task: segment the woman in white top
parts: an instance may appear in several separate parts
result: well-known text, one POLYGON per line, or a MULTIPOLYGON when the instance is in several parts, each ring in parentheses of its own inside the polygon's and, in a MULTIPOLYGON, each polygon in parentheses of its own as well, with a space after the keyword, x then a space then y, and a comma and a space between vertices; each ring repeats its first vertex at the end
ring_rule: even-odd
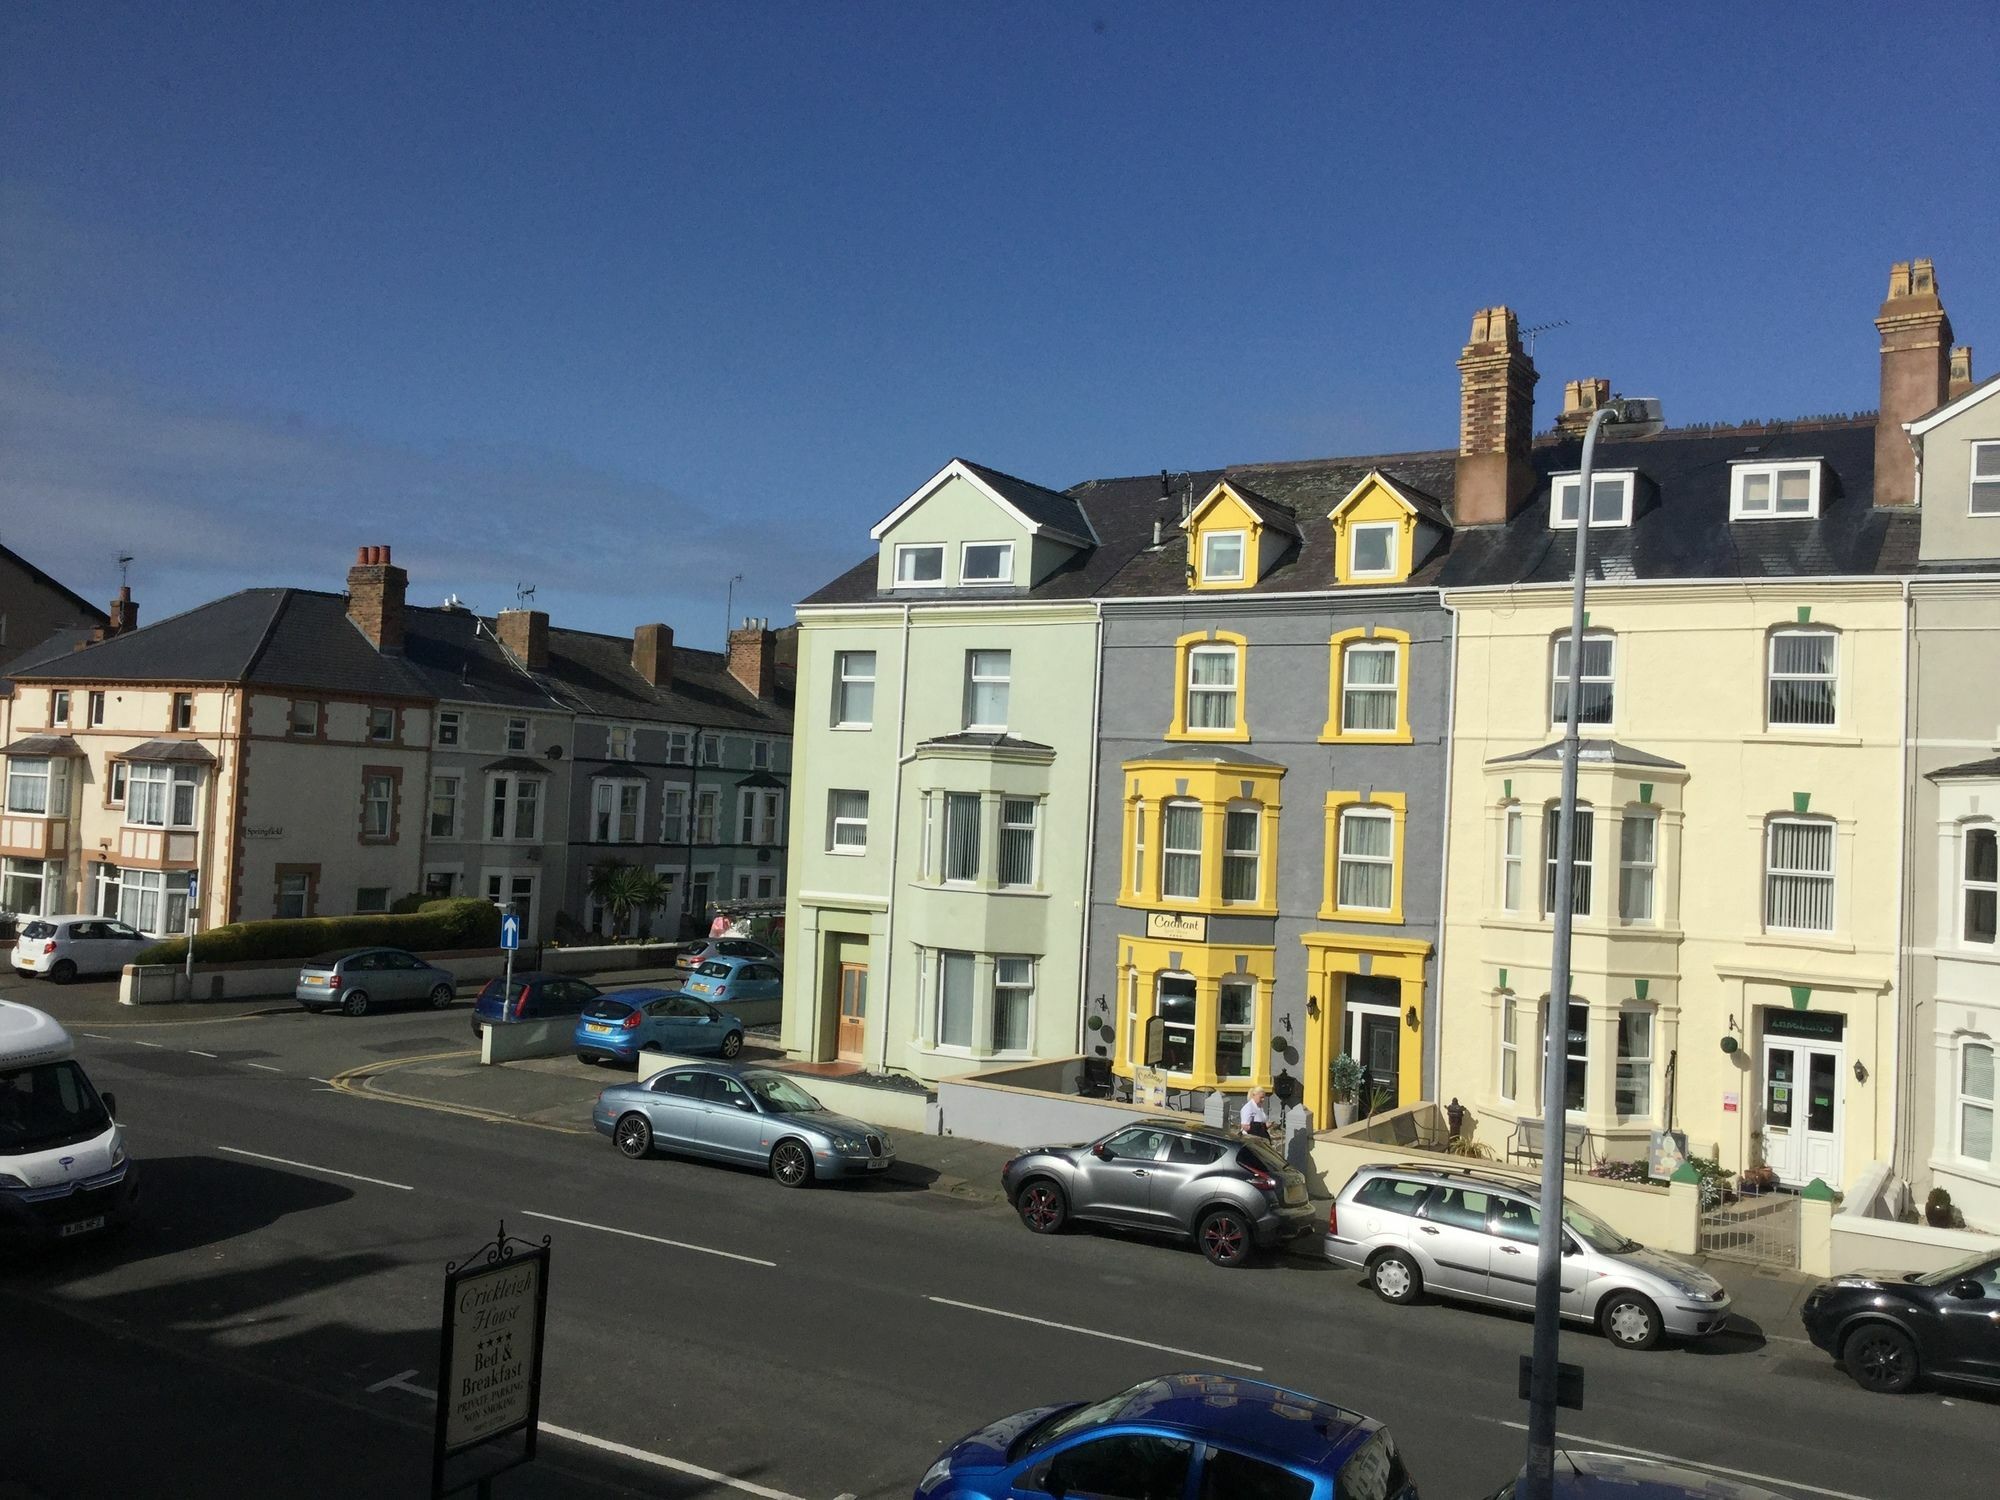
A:
POLYGON ((1253 1087, 1246 1096, 1239 1115, 1239 1125, 1243 1134, 1270 1140, 1269 1115, 1264 1106, 1269 1096, 1268 1091, 1260 1087, 1253 1087))

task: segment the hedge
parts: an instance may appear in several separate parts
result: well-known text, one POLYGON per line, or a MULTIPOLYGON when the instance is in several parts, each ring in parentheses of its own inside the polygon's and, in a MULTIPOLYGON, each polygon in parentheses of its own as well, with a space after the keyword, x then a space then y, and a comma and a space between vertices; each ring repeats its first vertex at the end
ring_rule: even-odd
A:
MULTIPOLYGON (((281 961, 306 958, 341 949, 381 945, 419 952, 493 948, 499 945, 500 909, 479 898, 445 898, 424 902, 415 912, 255 921, 230 924, 197 933, 193 955, 198 962, 217 963, 257 960, 281 961)), ((185 962, 187 938, 168 939, 140 953, 135 962, 142 964, 179 964, 185 962)))

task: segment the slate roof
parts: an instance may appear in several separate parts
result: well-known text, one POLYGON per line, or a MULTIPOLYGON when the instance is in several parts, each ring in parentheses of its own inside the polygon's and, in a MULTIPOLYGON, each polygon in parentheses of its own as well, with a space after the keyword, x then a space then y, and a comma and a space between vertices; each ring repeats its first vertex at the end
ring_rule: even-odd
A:
POLYGON ((109 617, 104 609, 83 597, 10 548, 0 545, 0 557, 23 571, 33 581, 58 594, 96 623, 106 623, 109 617))
POLYGON ((1083 544, 1091 542, 1090 524, 1073 497, 962 458, 956 460, 990 486, 1031 521, 1083 544))
POLYGON ((1230 481, 1230 490, 1261 520, 1269 527, 1296 539, 1300 534, 1297 516, 1291 509, 1267 498, 1242 481, 1230 481))
POLYGON ((28 736, 0 747, 0 755, 12 756, 82 758, 85 754, 72 736, 64 735, 41 734, 28 736))
MULTIPOLYGON (((1686 769, 1682 763, 1608 739, 1585 739, 1580 742, 1579 763, 1595 762, 1674 769, 1686 769)), ((1531 762, 1561 762, 1562 742, 1555 742, 1538 748, 1487 759, 1486 765, 1531 762)))
POLYGON ((1928 778, 1934 780, 1943 780, 2000 777, 2000 756, 1939 769, 1926 773, 1928 778))
POLYGON ((201 744, 190 740, 152 739, 121 752, 115 752, 115 757, 126 761, 150 763, 181 763, 211 765, 215 763, 216 757, 201 744))
POLYGON ((1260 756, 1231 744, 1211 744, 1178 742, 1147 749, 1143 759, 1155 761, 1178 761, 1228 764, 1263 767, 1281 766, 1286 763, 1260 756))
POLYGON ((965 748, 1006 750, 1054 754, 1054 747, 1003 732, 965 731, 931 738, 921 742, 919 748, 965 748))

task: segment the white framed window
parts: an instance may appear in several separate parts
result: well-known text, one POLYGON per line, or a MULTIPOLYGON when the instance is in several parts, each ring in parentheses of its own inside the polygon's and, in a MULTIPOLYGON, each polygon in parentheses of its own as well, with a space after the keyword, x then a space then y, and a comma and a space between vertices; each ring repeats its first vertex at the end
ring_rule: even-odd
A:
POLYGON ((321 705, 317 700, 294 699, 289 702, 287 721, 287 735, 299 737, 315 737, 320 733, 321 705))
POLYGON ((389 888, 385 886, 357 888, 354 906, 355 914, 376 914, 388 912, 390 904, 389 888))
POLYGON ((694 842, 702 844, 714 844, 719 842, 720 790, 713 787, 702 787, 696 793, 694 799, 694 842))
POLYGON ((491 777, 488 828, 488 837, 495 840, 533 840, 539 836, 540 777, 515 774, 501 774, 491 777))
POLYGON ((632 758, 633 735, 630 726, 614 724, 607 728, 607 759, 623 760, 632 758))
POLYGON ((196 773, 193 767, 140 762, 130 765, 125 823, 137 826, 186 829, 195 826, 195 789, 196 773))
POLYGON ((175 692, 172 698, 172 721, 171 726, 174 730, 183 731, 192 729, 194 716, 194 698, 191 692, 175 692))
POLYGON ((1956 1155, 1990 1169, 1994 1164, 1994 1135, 1996 1099, 1995 1047, 1989 1042, 1967 1039, 1960 1042, 1956 1086, 1956 1155))
POLYGON ((1260 897, 1260 862, 1261 808, 1254 805, 1231 805, 1225 812, 1222 897, 1225 902, 1256 902, 1260 897))
POLYGON ((1012 582, 1013 542, 967 542, 962 545, 959 581, 962 585, 1004 585, 1012 582))
POLYGON ((1002 955, 995 958, 994 996, 991 1047, 996 1052, 1026 1052, 1031 1047, 1035 964, 1032 956, 1002 955))
POLYGON ((944 799, 945 842, 943 876, 945 882, 972 882, 977 880, 980 871, 982 799, 979 794, 947 792, 944 799))
POLYGON ((1657 817, 1649 812, 1627 811, 1620 822, 1619 916, 1623 922, 1646 923, 1654 921, 1655 875, 1657 860, 1657 817))
POLYGON ((1765 926, 1770 931, 1831 932, 1835 922, 1835 826, 1829 819, 1772 818, 1766 827, 1765 926))
POLYGON ((1239 582, 1244 580, 1246 534, 1243 530, 1209 531, 1203 534, 1201 557, 1201 582, 1239 582))
POLYGON ((535 876, 504 873, 488 873, 486 883, 486 897, 494 905, 512 909, 519 919, 524 932, 533 932, 532 911, 535 895, 536 881, 535 876))
POLYGON ((1776 463, 1740 463, 1731 465, 1731 520, 1818 516, 1820 505, 1822 463, 1816 460, 1776 463))
POLYGON ((1521 910, 1523 873, 1524 833, 1524 812, 1519 806, 1507 806, 1503 814, 1501 886, 1501 906, 1503 911, 1517 913, 1521 910))
POLYGON ((968 730, 1005 731, 1008 723, 1011 667, 1011 652, 1003 650, 970 650, 966 652, 965 726, 968 730))
POLYGON ((389 840, 394 832, 395 780, 390 775, 376 773, 365 775, 363 794, 362 837, 372 840, 389 840))
MULTIPOLYGON (((1590 806, 1580 805, 1576 808, 1572 843, 1573 859, 1572 916, 1589 917, 1592 909, 1592 849, 1594 834, 1594 814, 1590 806)), ((1557 910, 1556 893, 1560 844, 1561 815, 1559 805, 1550 803, 1544 812, 1545 880, 1542 904, 1543 914, 1552 916, 1557 910)))
POLYGON ((1004 888, 1033 888, 1038 880, 1038 802, 1032 798, 1002 798, 1000 809, 1000 854, 998 884, 1004 888))
POLYGON ((1973 442, 1970 455, 1969 514, 1977 516, 2000 516, 2000 441, 1973 442))
POLYGON ((106 693, 101 690, 93 690, 88 693, 87 702, 87 722, 90 727, 100 727, 105 723, 106 709, 106 693))
POLYGON ((451 839, 457 836, 461 778, 454 775, 434 775, 432 779, 428 829, 430 838, 451 839))
POLYGON ((1773 632, 1769 638, 1768 665, 1767 715, 1770 726, 1827 727, 1837 722, 1838 635, 1826 629, 1786 629, 1773 632))
POLYGON ((1589 1055, 1588 1005, 1573 1000, 1566 1006, 1564 1097, 1566 1111, 1573 1114, 1581 1113, 1586 1109, 1589 1055))
POLYGON ((62 887, 63 862, 32 859, 7 858, 0 861, 0 909, 23 917, 57 914, 64 910, 62 887))
POLYGON ((644 784, 640 781, 599 779, 593 782, 591 841, 597 843, 638 843, 643 822, 642 817, 644 784))
POLYGON ((1256 980, 1247 976, 1227 976, 1219 983, 1215 1038, 1215 1071, 1217 1079, 1242 1079, 1252 1075, 1255 1057, 1256 980))
POLYGON ((753 789, 745 789, 740 793, 739 814, 739 842, 758 845, 776 845, 779 841, 781 793, 778 789, 753 789))
POLYGON ((1967 944, 1993 948, 1996 942, 1996 907, 2000 907, 2000 830, 1989 824, 1967 824, 1963 829, 1961 923, 1961 940, 1967 944))
MULTIPOLYGON (((274 914, 279 919, 293 919, 306 917, 310 908, 312 879, 306 872, 287 872, 279 875, 274 914)), ((125 887, 130 888, 134 877, 143 872, 126 872, 125 887)), ((125 918, 132 925, 140 925, 131 915, 125 918)), ((121 913, 126 910, 121 892, 121 913)))
MULTIPOLYGON (((1581 668, 1578 697, 1578 721, 1580 725, 1607 725, 1613 723, 1615 694, 1616 640, 1608 631, 1587 632, 1582 639, 1581 668)), ((1551 657, 1551 724, 1565 725, 1569 706, 1570 640, 1566 633, 1553 638, 1551 657)))
POLYGON ((712 767, 721 765, 723 760, 722 738, 719 734, 704 732, 698 736, 698 753, 701 766, 712 767))
POLYGON ((868 835, 869 793, 863 790, 836 789, 829 792, 829 824, 828 847, 833 852, 863 853, 867 850, 868 835))
POLYGON ((505 749, 515 752, 525 751, 530 748, 530 721, 526 718, 510 718, 507 722, 505 732, 505 749))
POLYGON ((56 689, 51 691, 50 726, 66 726, 70 723, 71 703, 71 691, 66 689, 56 689))
POLYGON ((388 742, 396 739, 397 713, 396 708, 378 705, 368 707, 366 737, 371 742, 388 742))
POLYGON ((1162 1025, 1162 1068, 1171 1074, 1192 1075, 1195 1065, 1196 1023, 1199 1009, 1196 982, 1191 975, 1183 973, 1160 974, 1156 986, 1155 1013, 1162 1025))
POLYGON ((898 544, 894 553, 894 580, 897 587, 933 587, 942 586, 945 548, 943 544, 898 544))
MULTIPOLYGON (((1593 471, 1592 477, 1592 503, 1590 523, 1592 527, 1625 527, 1631 524, 1635 471, 1593 471)), ((1552 478, 1551 529, 1576 529, 1582 475, 1574 473, 1552 478)))
POLYGON ((1498 1057, 1498 1093, 1501 1100, 1512 1103, 1519 1098, 1519 1001, 1511 994, 1500 997, 1500 1027, 1498 1057))
POLYGON ((1388 911, 1393 907, 1394 835, 1393 816, 1386 810, 1363 806, 1350 806, 1340 810, 1338 825, 1338 866, 1336 878, 1336 905, 1344 909, 1388 911))
POLYGON ((1619 1011, 1613 1112, 1624 1119, 1650 1119, 1652 1115, 1653 1035, 1654 1016, 1652 1009, 1631 1007, 1619 1011))
POLYGON ((1389 733, 1397 730, 1400 646, 1386 642, 1349 644, 1342 650, 1342 696, 1341 725, 1344 733, 1389 733))
POLYGON ((38 815, 61 815, 67 811, 67 762, 41 757, 8 756, 7 763, 6 808, 8 812, 38 815))
POLYGON ((835 654, 833 721, 834 727, 861 728, 872 726, 877 654, 872 651, 842 651, 835 654))
POLYGON ((972 953, 941 951, 938 956, 936 995, 936 1035, 939 1045, 970 1049, 973 1037, 975 960, 972 953))
POLYGON ((1136 893, 1143 892, 1145 885, 1147 807, 1142 801, 1135 805, 1134 810, 1130 889, 1136 893))
POLYGON ((1237 705, 1239 652, 1235 645, 1194 646, 1188 651, 1187 728, 1190 732, 1211 731, 1235 731, 1238 721, 1237 705))
MULTIPOLYGON (((150 935, 176 935, 186 932, 188 915, 187 872, 165 872, 154 870, 124 869, 121 877, 119 918, 128 925, 150 935)), ((299 875, 300 880, 309 882, 309 877, 299 875)))
POLYGON ((690 731, 684 728, 674 728, 667 731, 666 762, 672 765, 692 765, 692 736, 690 731))
POLYGON ((1197 801, 1168 801, 1162 805, 1161 835, 1162 865, 1160 889, 1162 896, 1169 899, 1194 900, 1200 898, 1203 833, 1203 809, 1197 801))
POLYGON ((462 714, 456 710, 440 710, 436 716, 435 735, 435 743, 441 747, 455 747, 461 743, 462 727, 462 714))
POLYGON ((1349 555, 1348 576, 1354 578, 1394 576, 1397 572, 1401 524, 1396 522, 1357 522, 1347 526, 1349 555))
POLYGON ((687 795, 684 787, 671 786, 661 789, 661 843, 678 844, 687 840, 687 795))
POLYGON ((1124 1059, 1129 1067, 1139 1061, 1141 1051, 1141 1039, 1139 1035, 1139 973, 1135 968, 1128 972, 1126 988, 1126 1015, 1124 1035, 1124 1059))
POLYGON ((112 760, 108 767, 109 789, 109 802, 114 806, 122 806, 126 803, 129 780, 129 764, 121 760, 112 760))

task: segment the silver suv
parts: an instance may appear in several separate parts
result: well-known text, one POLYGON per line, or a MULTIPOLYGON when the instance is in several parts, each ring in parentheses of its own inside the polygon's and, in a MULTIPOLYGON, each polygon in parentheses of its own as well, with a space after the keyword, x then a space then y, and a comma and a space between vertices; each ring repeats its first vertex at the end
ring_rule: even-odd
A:
POLYGON ((1087 1145, 1035 1148, 1009 1160, 1002 1169, 1002 1187, 1029 1229, 1046 1235, 1058 1232, 1072 1220, 1087 1220, 1191 1239, 1216 1266, 1243 1265, 1255 1251, 1316 1231, 1316 1219, 1305 1179, 1265 1142, 1182 1120, 1151 1119, 1124 1126, 1087 1145))
MULTIPOLYGON (((1539 1184, 1477 1169, 1404 1165, 1361 1167, 1341 1190, 1330 1213, 1324 1254, 1338 1264, 1366 1270, 1378 1295, 1392 1303, 1408 1303, 1426 1289, 1440 1296, 1532 1309, 1539 1230, 1539 1184)), ((1616 1347, 1647 1350, 1667 1334, 1685 1338, 1714 1334, 1728 1322, 1730 1301, 1721 1285, 1694 1265, 1633 1241, 1576 1204, 1564 1206, 1561 1316, 1598 1327, 1616 1347)))

